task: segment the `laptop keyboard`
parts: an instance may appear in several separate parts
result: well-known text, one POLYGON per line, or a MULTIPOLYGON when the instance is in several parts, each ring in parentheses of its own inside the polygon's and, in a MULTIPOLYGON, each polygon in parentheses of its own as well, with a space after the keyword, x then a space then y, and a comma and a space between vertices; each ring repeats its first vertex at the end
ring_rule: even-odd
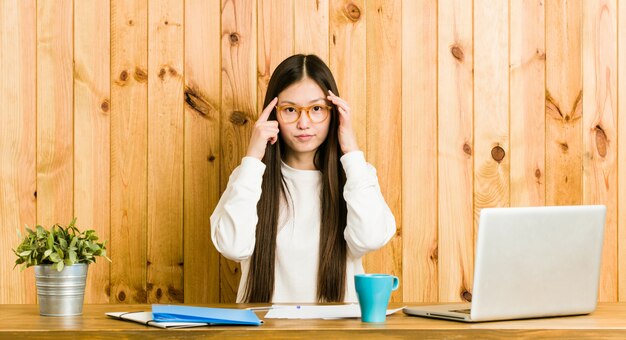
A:
POLYGON ((454 312, 466 314, 471 314, 471 309, 459 309, 457 310, 450 310, 450 312, 454 312))

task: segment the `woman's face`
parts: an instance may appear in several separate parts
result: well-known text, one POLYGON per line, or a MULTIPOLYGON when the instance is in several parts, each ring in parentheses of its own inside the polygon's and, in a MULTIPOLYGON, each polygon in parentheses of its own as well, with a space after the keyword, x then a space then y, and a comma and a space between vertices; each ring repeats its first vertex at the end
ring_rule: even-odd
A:
POLYGON ((305 78, 291 85, 278 94, 277 114, 277 118, 281 135, 287 147, 287 157, 294 156, 298 157, 307 154, 314 154, 318 147, 323 143, 327 136, 331 119, 330 114, 332 113, 327 108, 329 104, 326 99, 326 95, 316 82, 306 76, 305 78), (300 109, 304 107, 309 108, 309 115, 305 111, 300 109), (295 119, 290 117, 297 117, 300 111, 300 116, 293 122, 289 122, 295 119), (308 116, 313 117, 313 122, 308 116), (327 111, 325 118, 321 120, 324 116, 327 111))

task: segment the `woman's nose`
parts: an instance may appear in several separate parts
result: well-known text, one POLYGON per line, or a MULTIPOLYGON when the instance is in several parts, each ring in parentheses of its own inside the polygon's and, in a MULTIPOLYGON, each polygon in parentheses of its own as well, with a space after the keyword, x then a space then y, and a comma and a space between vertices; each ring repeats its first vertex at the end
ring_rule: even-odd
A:
POLYGON ((299 117, 297 121, 297 128, 300 129, 308 129, 310 126, 311 122, 308 116, 308 112, 304 111, 306 110, 301 110, 300 113, 299 117))

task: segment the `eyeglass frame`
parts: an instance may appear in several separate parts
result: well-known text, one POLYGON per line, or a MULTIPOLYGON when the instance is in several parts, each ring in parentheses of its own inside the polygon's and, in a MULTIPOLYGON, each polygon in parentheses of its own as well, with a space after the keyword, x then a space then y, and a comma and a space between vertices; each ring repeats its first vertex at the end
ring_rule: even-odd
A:
POLYGON ((304 107, 292 104, 288 104, 284 105, 276 106, 276 110, 278 114, 281 118, 286 124, 291 124, 296 122, 300 119, 302 115, 302 111, 305 111, 308 118, 311 123, 318 124, 324 122, 330 115, 334 107, 324 104, 316 103, 311 105, 304 107), (320 106, 326 108, 328 111, 328 113, 324 119, 318 122, 313 120, 310 115, 310 110, 316 106, 320 106), (293 107, 299 113, 296 119, 292 121, 285 120, 282 113, 282 109, 287 107, 293 107))

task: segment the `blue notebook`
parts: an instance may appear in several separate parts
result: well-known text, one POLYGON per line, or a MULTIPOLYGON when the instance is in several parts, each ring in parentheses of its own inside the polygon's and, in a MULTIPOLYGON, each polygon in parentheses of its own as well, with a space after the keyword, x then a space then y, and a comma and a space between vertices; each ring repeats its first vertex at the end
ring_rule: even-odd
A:
POLYGON ((244 309, 217 308, 199 307, 195 307, 180 305, 163 305, 153 304, 152 311, 154 321, 163 322, 193 322, 228 325, 261 325, 262 322, 253 311, 244 309))

